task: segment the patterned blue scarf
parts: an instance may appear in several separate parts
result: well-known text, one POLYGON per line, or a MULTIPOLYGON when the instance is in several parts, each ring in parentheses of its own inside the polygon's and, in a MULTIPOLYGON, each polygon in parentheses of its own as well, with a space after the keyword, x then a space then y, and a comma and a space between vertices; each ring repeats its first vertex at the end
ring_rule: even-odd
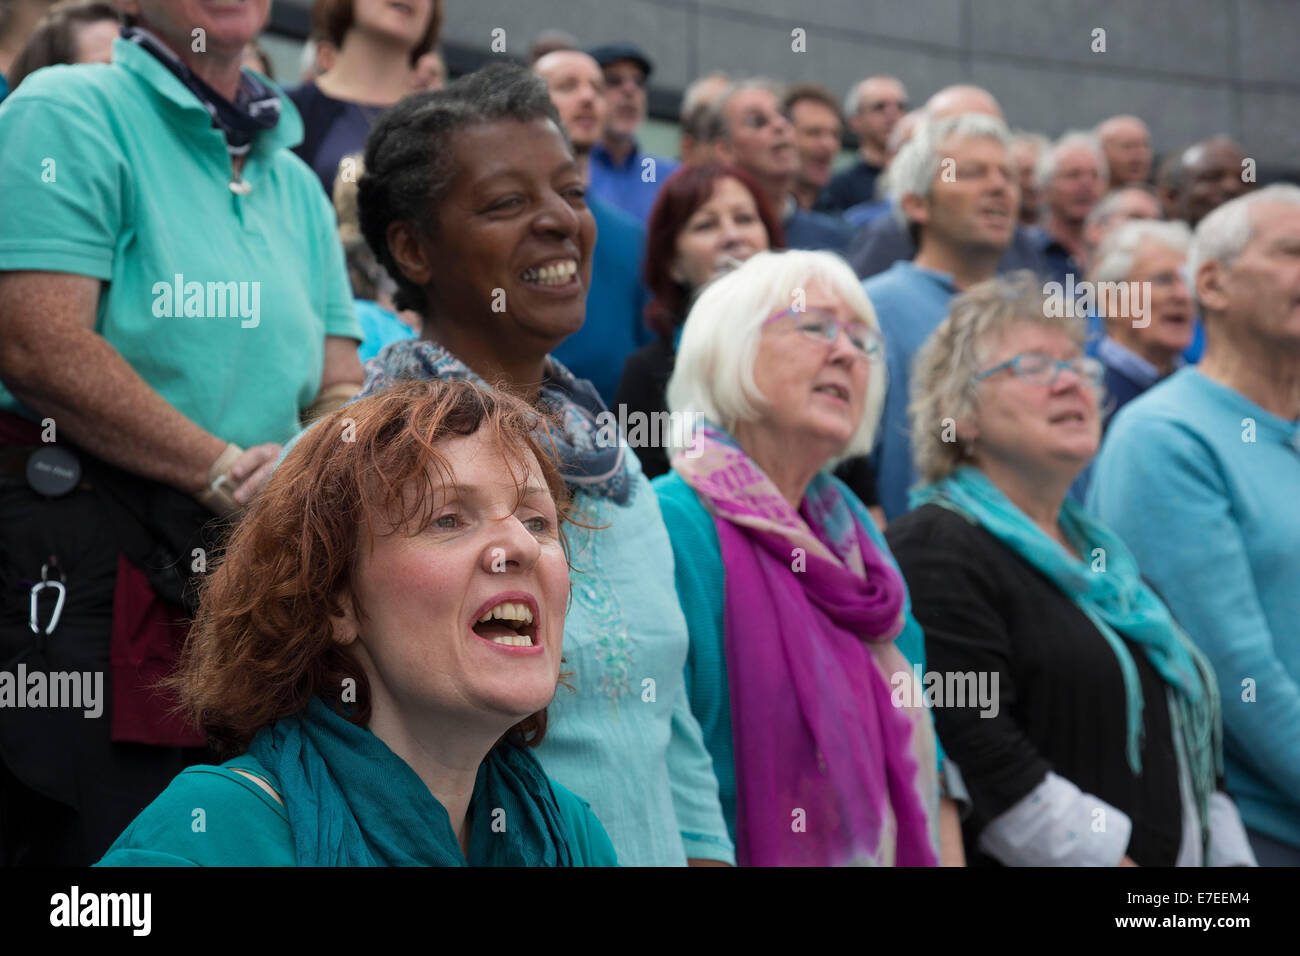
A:
MULTIPOLYGON (((631 489, 625 450, 620 443, 605 447, 597 441, 600 430, 597 418, 608 411, 592 384, 576 377, 552 357, 547 357, 539 404, 544 410, 558 417, 563 427, 557 428, 547 421, 549 436, 542 447, 554 446, 560 456, 560 470, 570 489, 609 499, 620 507, 628 503, 631 489)), ((358 398, 381 392, 397 381, 417 379, 455 379, 468 380, 486 388, 491 387, 459 359, 437 343, 430 340, 402 340, 386 346, 377 356, 366 363, 367 381, 358 398)))
POLYGON ((977 468, 964 465, 946 478, 913 491, 911 506, 934 502, 979 524, 1052 581, 1080 608, 1106 640, 1121 667, 1126 693, 1127 740, 1126 755, 1132 772, 1141 774, 1141 738, 1144 702, 1136 666, 1119 632, 1141 647, 1153 667, 1174 690, 1177 707, 1175 733, 1181 728, 1201 817, 1203 838, 1207 831, 1208 802, 1222 773, 1221 718, 1217 682, 1209 663, 1175 622, 1165 604, 1142 579, 1135 558, 1117 535, 1083 511, 1070 497, 1065 499, 1059 519, 1062 529, 1084 557, 1081 561, 1042 531, 977 468))
POLYGON ((248 154, 256 133, 273 127, 279 122, 281 103, 278 93, 247 70, 241 70, 240 83, 235 102, 229 101, 190 70, 178 56, 149 31, 139 26, 124 26, 121 31, 122 37, 146 50, 179 79, 208 110, 214 127, 221 130, 227 142, 227 149, 232 157, 248 154))
POLYGON ((508 743, 498 744, 481 763, 469 806, 470 828, 468 860, 461 850, 447 813, 412 768, 368 729, 356 726, 335 712, 319 698, 313 698, 306 713, 280 720, 256 734, 248 752, 275 777, 287 811, 298 866, 572 866, 574 839, 560 811, 549 781, 532 753, 508 743))

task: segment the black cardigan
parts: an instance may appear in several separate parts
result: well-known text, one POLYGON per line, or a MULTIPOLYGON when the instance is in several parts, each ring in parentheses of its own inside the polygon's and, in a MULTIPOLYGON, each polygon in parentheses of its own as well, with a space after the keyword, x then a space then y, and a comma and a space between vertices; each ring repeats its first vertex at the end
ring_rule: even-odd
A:
POLYGON ((1000 707, 997 717, 983 718, 976 707, 934 709, 936 728, 946 751, 960 768, 974 807, 962 828, 970 864, 996 863, 976 847, 985 825, 1028 795, 1050 770, 1125 813, 1134 824, 1127 855, 1141 866, 1173 866, 1183 834, 1177 761, 1164 682, 1139 645, 1124 639, 1137 667, 1144 701, 1141 776, 1132 774, 1126 758, 1125 694, 1120 667, 1106 639, 1064 592, 984 528, 941 506, 930 504, 898 518, 886 529, 887 540, 909 586, 914 614, 925 633, 927 672, 998 672, 1000 707))

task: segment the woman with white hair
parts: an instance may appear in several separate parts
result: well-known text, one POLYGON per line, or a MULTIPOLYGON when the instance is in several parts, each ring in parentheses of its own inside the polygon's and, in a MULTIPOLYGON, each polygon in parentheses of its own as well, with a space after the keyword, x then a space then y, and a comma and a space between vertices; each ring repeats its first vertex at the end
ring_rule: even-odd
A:
POLYGON ((925 485, 913 493, 914 510, 891 524, 887 536, 912 592, 933 673, 989 675, 997 701, 981 711, 947 702, 935 711, 937 727, 969 790, 973 810, 965 822, 966 851, 972 862, 1012 865, 1252 865, 1254 861, 1235 807, 1221 790, 1222 736, 1218 690, 1213 671, 1150 587, 1119 537, 1067 498, 1067 490, 1098 447, 1100 364, 1083 354, 1083 328, 1076 318, 1052 314, 1036 278, 1023 273, 978 284, 960 296, 918 357, 911 413, 915 454, 925 485))
POLYGON ((761 252, 702 291, 686 321, 667 395, 673 413, 702 417, 691 444, 672 456, 673 472, 654 481, 674 551, 677 587, 690 632, 687 680, 693 711, 701 722, 740 865, 934 865, 938 859, 936 749, 930 718, 908 684, 922 651, 904 583, 867 511, 829 470, 838 460, 870 449, 885 391, 882 344, 874 311, 849 267, 832 253, 761 252))
POLYGON ((1106 335, 1097 345, 1096 356, 1104 366, 1104 382, 1109 401, 1105 421, 1107 426, 1115 411, 1185 364, 1182 358, 1195 332, 1195 310, 1183 270, 1191 241, 1191 232, 1183 222, 1138 221, 1124 223, 1101 242, 1090 278, 1097 293, 1097 309, 1105 324, 1106 335))

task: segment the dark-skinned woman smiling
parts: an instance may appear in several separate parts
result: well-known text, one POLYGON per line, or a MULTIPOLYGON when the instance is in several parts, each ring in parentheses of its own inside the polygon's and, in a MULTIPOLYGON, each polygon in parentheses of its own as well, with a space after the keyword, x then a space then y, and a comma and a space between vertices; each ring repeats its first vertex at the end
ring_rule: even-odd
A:
POLYGON ((574 691, 560 690, 550 710, 551 723, 537 755, 548 776, 589 800, 624 865, 733 864, 734 849, 722 816, 711 760, 686 697, 684 675, 689 636, 674 586, 672 550, 655 497, 632 450, 601 442, 597 418, 606 409, 594 388, 547 355, 583 325, 596 231, 580 171, 543 81, 519 67, 496 63, 435 92, 409 96, 379 119, 367 143, 359 196, 361 226, 367 242, 398 285, 397 305, 421 312, 424 338, 391 343, 368 363, 365 397, 405 379, 463 379, 505 390, 548 414, 541 443, 556 450, 573 499, 572 598, 564 633, 565 668, 574 691))

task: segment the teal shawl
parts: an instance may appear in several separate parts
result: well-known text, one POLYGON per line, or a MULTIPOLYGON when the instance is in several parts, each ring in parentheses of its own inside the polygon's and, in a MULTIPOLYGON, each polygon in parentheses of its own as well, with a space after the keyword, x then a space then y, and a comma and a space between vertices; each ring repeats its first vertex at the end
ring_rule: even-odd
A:
POLYGON ((1061 529, 1084 557, 1081 561, 1040 529, 977 468, 964 465, 946 478, 913 491, 912 507, 931 502, 959 513, 982 526, 1060 588, 1085 614, 1108 643, 1118 661, 1125 685, 1127 726, 1126 756, 1133 773, 1140 774, 1144 701, 1136 666, 1119 632, 1141 647, 1151 664, 1175 692, 1174 733, 1181 732, 1200 814, 1203 841, 1208 833, 1208 803, 1222 773, 1221 716, 1216 678, 1206 659, 1176 623, 1166 606, 1140 575, 1135 558, 1118 536, 1086 513, 1071 499, 1064 500, 1059 519, 1061 529))
POLYGON ((276 777, 288 815, 299 866, 571 866, 573 841, 548 780, 532 753, 505 742, 498 744, 480 766, 469 807, 470 833, 468 860, 462 852, 447 813, 412 768, 368 729, 357 726, 335 712, 319 698, 313 698, 306 713, 280 720, 256 734, 248 752, 276 777))

